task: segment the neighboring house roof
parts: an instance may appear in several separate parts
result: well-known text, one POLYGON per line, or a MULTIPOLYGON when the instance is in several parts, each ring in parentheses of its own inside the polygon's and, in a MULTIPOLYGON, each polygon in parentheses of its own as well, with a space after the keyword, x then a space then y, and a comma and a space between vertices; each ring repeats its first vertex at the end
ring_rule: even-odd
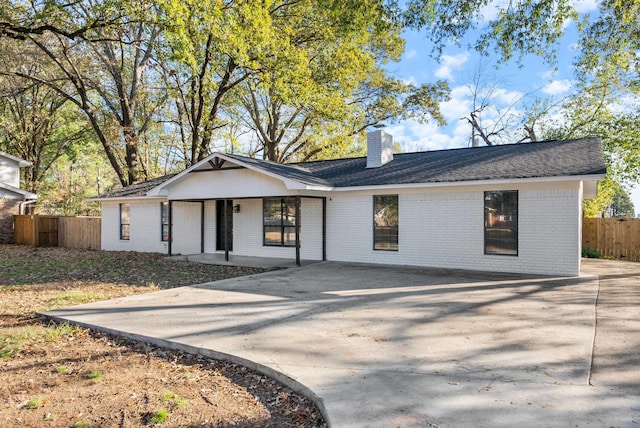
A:
POLYGON ((5 152, 1 151, 0 152, 0 157, 3 157, 8 159, 18 164, 18 167, 26 167, 31 166, 31 163, 25 160, 9 154, 5 152))
POLYGON ((25 199, 38 199, 38 195, 19 188, 9 185, 5 183, 0 183, 0 189, 13 193, 20 195, 25 199))
POLYGON ((551 177, 566 177, 603 176, 606 171, 600 138, 592 138, 526 143, 395 154, 392 161, 375 168, 366 168, 367 161, 366 157, 283 164, 231 154, 214 154, 179 174, 172 174, 101 195, 95 199, 141 196, 145 196, 148 191, 178 179, 186 173, 204 166, 215 157, 224 158, 242 166, 298 182, 306 185, 333 188, 433 183, 469 182, 487 180, 503 180, 551 177))

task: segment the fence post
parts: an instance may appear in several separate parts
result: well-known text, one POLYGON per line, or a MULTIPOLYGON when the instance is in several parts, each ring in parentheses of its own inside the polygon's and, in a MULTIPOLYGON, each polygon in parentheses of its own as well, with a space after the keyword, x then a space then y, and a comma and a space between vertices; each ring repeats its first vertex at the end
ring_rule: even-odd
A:
POLYGON ((40 229, 40 225, 39 216, 35 214, 33 216, 32 214, 33 221, 33 225, 34 243, 34 247, 39 247, 40 245, 39 233, 40 229))

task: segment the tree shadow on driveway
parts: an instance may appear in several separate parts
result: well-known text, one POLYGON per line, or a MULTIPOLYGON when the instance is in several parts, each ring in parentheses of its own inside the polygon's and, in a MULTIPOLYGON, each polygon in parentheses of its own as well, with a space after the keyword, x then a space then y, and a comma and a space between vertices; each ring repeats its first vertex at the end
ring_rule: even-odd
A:
POLYGON ((588 385, 595 325, 595 307, 599 283, 594 277, 556 278, 475 272, 334 263, 320 263, 297 269, 279 271, 52 311, 47 315, 106 329, 241 357, 297 380, 323 398, 330 417, 337 426, 426 426, 426 421, 446 422, 459 427, 476 420, 475 426, 496 426, 521 421, 546 421, 557 427, 588 414, 594 417, 614 410, 623 421, 628 421, 630 409, 624 400, 616 404, 588 385))

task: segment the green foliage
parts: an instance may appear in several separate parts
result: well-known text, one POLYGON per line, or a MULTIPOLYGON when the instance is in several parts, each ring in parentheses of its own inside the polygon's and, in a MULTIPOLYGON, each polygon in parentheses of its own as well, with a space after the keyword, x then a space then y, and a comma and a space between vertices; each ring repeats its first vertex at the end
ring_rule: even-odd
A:
POLYGON ((99 203, 87 201, 87 198, 93 197, 114 187, 118 180, 107 162, 101 154, 99 145, 94 141, 86 141, 82 146, 78 146, 77 149, 63 154, 56 163, 51 166, 41 186, 37 208, 39 212, 55 215, 100 215, 99 203))
POLYGON ((174 408, 180 408, 185 406, 188 404, 189 400, 178 395, 170 391, 166 393, 162 396, 161 401, 168 403, 174 408))
POLYGON ((433 118, 443 124, 438 102, 447 99, 449 89, 444 81, 418 86, 391 77, 384 65, 390 62, 398 60, 404 49, 404 42, 400 36, 402 27, 382 1, 372 0, 357 2, 319 2, 308 0, 281 5, 269 11, 273 28, 273 52, 270 57, 261 57, 261 69, 235 89, 235 95, 246 114, 238 116, 251 118, 247 125, 257 137, 258 142, 252 152, 277 162, 334 157, 345 152, 354 141, 353 137, 368 126, 382 122, 410 118, 425 121, 433 118))
POLYGON ((168 418, 169 412, 167 409, 160 409, 153 415, 149 421, 149 424, 153 425, 157 424, 161 424, 165 422, 168 418))
POLYGON ((580 43, 581 49, 577 64, 578 80, 582 86, 589 88, 603 87, 624 96, 629 92, 638 95, 640 88, 640 83, 637 66, 637 53, 640 49, 640 33, 637 26, 640 21, 640 1, 605 0, 600 3, 599 11, 593 22, 589 22, 587 18, 583 24, 580 43))
POLYGON ((31 399, 25 404, 25 408, 30 409, 35 409, 39 408, 42 404, 43 402, 42 398, 36 397, 35 397, 31 399))
POLYGON ((589 258, 601 258, 601 254, 600 253, 597 249, 589 248, 583 248, 582 251, 582 257, 589 258))
POLYGON ((609 176, 606 179, 599 182, 597 197, 593 199, 583 201, 583 212, 585 217, 604 217, 627 218, 631 218, 635 217, 635 208, 630 198, 628 193, 621 184, 612 180, 609 176))
POLYGON ((61 323, 63 324, 53 325, 43 329, 31 328, 24 328, 8 334, 4 334, 0 336, 0 358, 5 359, 13 357, 25 349, 41 341, 55 342, 63 338, 75 335, 81 331, 81 327, 73 326, 67 323, 61 323))
POLYGON ((101 299, 100 295, 94 293, 76 292, 66 292, 59 295, 46 304, 49 306, 54 307, 63 307, 76 305, 95 301, 101 299))
POLYGON ((584 215, 588 217, 602 216, 612 206, 614 195, 623 185, 640 181, 640 115, 635 112, 629 112, 616 105, 617 101, 607 87, 591 88, 583 87, 580 92, 566 100, 561 107, 560 120, 554 121, 538 119, 544 129, 543 138, 556 139, 579 138, 590 136, 600 136, 602 143, 607 171, 606 179, 598 184, 598 196, 591 200, 585 200, 583 205, 584 215))
POLYGON ((96 380, 102 377, 103 376, 103 372, 101 371, 94 371, 87 374, 87 379, 96 380))
POLYGON ((210 154, 215 143, 227 151, 237 151, 249 132, 254 138, 249 153, 278 161, 294 161, 353 155, 362 153, 361 131, 373 124, 405 119, 444 122, 438 104, 448 98, 447 82, 437 81, 419 86, 395 79, 387 66, 400 58, 404 49, 403 31, 408 27, 422 30, 433 45, 436 58, 448 43, 459 43, 469 30, 480 26, 481 35, 472 45, 482 53, 497 52, 503 61, 535 53, 553 64, 558 40, 570 20, 579 23, 581 42, 577 64, 582 95, 563 107, 569 112, 558 126, 564 135, 602 134, 613 180, 624 182, 638 178, 638 115, 619 113, 621 94, 638 94, 637 53, 640 49, 639 2, 603 0, 593 17, 578 17, 571 0, 544 1, 526 0, 498 4, 496 17, 486 22, 481 15, 488 2, 473 0, 438 1, 412 0, 402 3, 384 0, 298 1, 293 2, 168 0, 131 2, 112 0, 65 2, 55 0, 31 3, 11 0, 0 3, 0 21, 7 24, 0 29, 0 97, 0 147, 35 164, 26 174, 27 188, 40 191, 44 210, 55 214, 95 214, 97 210, 81 201, 117 184, 123 186, 170 172, 174 168, 188 166, 210 154))
POLYGON ((611 204, 608 209, 608 216, 616 218, 631 218, 635 217, 635 208, 633 203, 630 198, 628 193, 622 186, 618 186, 615 190, 616 190, 611 204))
MULTIPOLYGON (((564 32, 567 21, 578 19, 571 0, 544 1, 532 0, 521 0, 499 4, 496 18, 490 20, 481 30, 481 34, 474 46, 476 50, 485 53, 494 50, 505 63, 515 57, 521 58, 527 54, 543 55, 549 62, 554 62, 557 52, 557 42, 564 32)), ((483 21, 482 8, 488 3, 484 1, 468 0, 444 1, 419 0, 409 0, 403 15, 407 25, 423 30, 433 45, 433 53, 438 57, 447 43, 460 41, 470 29, 474 29, 483 21)))
POLYGON ((90 37, 93 30, 110 26, 120 22, 122 17, 119 11, 125 6, 117 1, 108 0, 91 2, 92 9, 96 12, 92 19, 83 19, 74 13, 74 6, 82 2, 70 2, 48 1, 30 2, 8 1, 0 3, 0 20, 3 24, 0 28, 0 38, 9 38, 19 40, 23 40, 32 35, 41 35, 47 33, 53 34, 70 39, 79 39, 90 37))
POLYGON ((597 217, 602 217, 607 208, 611 205, 615 191, 616 182, 607 177, 603 180, 598 182, 597 193, 596 198, 586 199, 583 202, 583 216, 588 218, 597 217))

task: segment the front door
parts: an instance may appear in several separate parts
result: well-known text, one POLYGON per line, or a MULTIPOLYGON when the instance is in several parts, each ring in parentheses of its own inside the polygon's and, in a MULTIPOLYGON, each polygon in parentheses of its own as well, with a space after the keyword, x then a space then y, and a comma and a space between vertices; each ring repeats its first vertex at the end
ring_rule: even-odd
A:
POLYGON ((233 251, 233 201, 229 199, 226 200, 227 204, 226 211, 225 212, 225 200, 217 200, 216 203, 216 248, 218 250, 225 250, 225 234, 227 237, 229 251, 233 251))

